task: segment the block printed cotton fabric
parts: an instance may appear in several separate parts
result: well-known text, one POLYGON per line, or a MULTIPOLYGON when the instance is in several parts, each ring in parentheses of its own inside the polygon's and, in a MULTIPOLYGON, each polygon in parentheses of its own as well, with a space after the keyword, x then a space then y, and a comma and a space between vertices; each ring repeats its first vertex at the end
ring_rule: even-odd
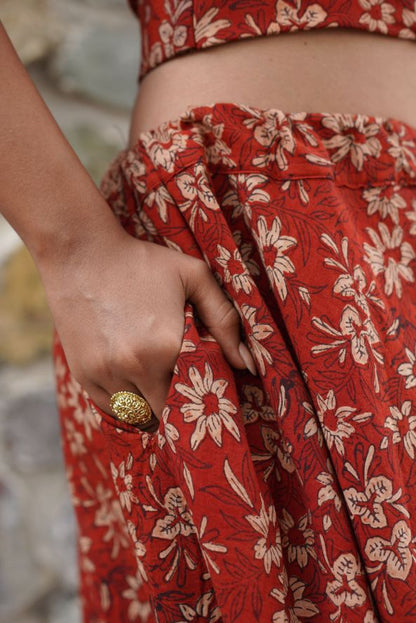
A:
POLYGON ((200 50, 232 41, 262 36, 270 36, 326 28, 343 28, 361 30, 416 41, 416 0, 319 0, 233 0, 129 0, 130 6, 139 19, 141 34, 141 60, 139 79, 143 78, 150 70, 173 57, 196 49, 200 50))
POLYGON ((123 423, 97 409, 69 372, 57 335, 54 350, 59 402, 68 475, 79 526, 81 590, 85 623, 184 623, 193 622, 254 623, 413 623, 416 619, 416 129, 396 119, 359 114, 286 112, 227 103, 189 108, 180 117, 142 134, 134 148, 121 151, 103 179, 101 190, 125 229, 133 236, 204 259, 240 315, 244 338, 255 359, 258 375, 231 367, 190 303, 186 302, 183 338, 159 429, 152 434, 123 423))

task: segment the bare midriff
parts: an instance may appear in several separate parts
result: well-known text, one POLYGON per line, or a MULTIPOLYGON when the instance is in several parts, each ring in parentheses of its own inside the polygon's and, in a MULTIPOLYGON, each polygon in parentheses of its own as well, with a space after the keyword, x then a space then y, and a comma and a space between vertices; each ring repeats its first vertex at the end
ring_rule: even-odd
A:
POLYGON ((163 122, 175 119, 189 107, 224 102, 240 103, 263 109, 276 108, 286 112, 328 112, 355 113, 394 118, 416 127, 416 42, 366 31, 340 28, 296 32, 229 42, 200 51, 193 51, 176 57, 151 70, 141 82, 132 114, 129 143, 131 147, 137 140, 140 132, 155 128, 163 122))

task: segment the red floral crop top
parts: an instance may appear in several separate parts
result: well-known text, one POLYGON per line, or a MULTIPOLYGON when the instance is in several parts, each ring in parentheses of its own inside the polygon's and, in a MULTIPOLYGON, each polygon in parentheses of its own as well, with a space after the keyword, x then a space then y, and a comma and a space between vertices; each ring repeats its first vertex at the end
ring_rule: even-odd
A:
POLYGON ((128 0, 140 23, 142 38, 142 57, 139 76, 140 80, 154 67, 175 56, 194 49, 201 49, 244 38, 320 28, 339 27, 359 29, 412 40, 416 40, 416 0, 228 0, 128 0))

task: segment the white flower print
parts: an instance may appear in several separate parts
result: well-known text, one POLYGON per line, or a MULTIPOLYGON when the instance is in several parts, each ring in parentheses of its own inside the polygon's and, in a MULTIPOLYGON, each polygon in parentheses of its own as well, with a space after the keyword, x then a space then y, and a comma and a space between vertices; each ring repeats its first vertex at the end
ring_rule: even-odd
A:
POLYGON ((166 57, 170 57, 174 55, 176 51, 183 47, 185 45, 187 36, 187 28, 183 25, 176 25, 172 26, 172 24, 166 20, 161 22, 159 29, 159 33, 161 41, 163 44, 166 57))
POLYGON ((401 364, 398 366, 397 371, 402 376, 406 377, 405 388, 410 389, 416 386, 416 343, 415 345, 413 353, 409 348, 405 347, 405 352, 407 356, 409 361, 401 364))
POLYGON ((395 11, 395 7, 389 3, 382 0, 359 0, 359 4, 366 10, 360 17, 358 22, 366 24, 371 32, 378 31, 384 34, 388 34, 388 24, 394 24, 395 22, 393 15, 395 11))
POLYGON ((206 115, 200 128, 200 142, 204 145, 206 157, 208 162, 216 164, 220 162, 230 167, 236 167, 236 162, 229 157, 232 152, 231 148, 226 143, 222 138, 224 128, 224 124, 214 124, 212 121, 211 115, 206 115))
POLYGON ((185 134, 180 132, 176 127, 169 127, 168 123, 163 123, 158 127, 157 132, 146 132, 142 134, 143 143, 155 167, 160 166, 168 172, 172 172, 175 170, 176 160, 180 152, 186 148, 187 142, 187 138, 185 134))
POLYGON ((346 305, 343 309, 339 323, 339 330, 332 326, 328 321, 318 317, 313 317, 312 322, 319 330, 335 338, 331 343, 324 344, 320 344, 311 348, 311 352, 317 355, 324 354, 329 351, 335 349, 339 351, 338 359, 341 364, 345 361, 348 348, 354 361, 362 366, 368 364, 370 352, 379 363, 383 363, 383 357, 374 349, 374 345, 379 343, 380 339, 370 318, 366 317, 362 318, 362 314, 351 305, 346 305))
POLYGON ((99 506, 94 517, 94 526, 108 528, 102 539, 105 543, 112 541, 111 559, 118 558, 121 548, 128 548, 129 542, 126 525, 119 501, 113 498, 112 490, 104 488, 101 483, 97 486, 96 493, 96 499, 99 506))
POLYGON ((127 460, 121 462, 117 469, 111 461, 111 471, 114 484, 117 493, 119 497, 122 508, 126 508, 130 514, 132 509, 131 502, 137 504, 139 501, 133 490, 133 480, 132 476, 129 472, 133 465, 133 456, 131 452, 128 455, 127 460))
POLYGON ((314 531, 309 527, 311 519, 309 512, 302 516, 297 523, 287 509, 283 509, 282 515, 279 521, 282 532, 282 544, 283 548, 287 549, 287 553, 288 559, 291 563, 295 561, 302 568, 306 567, 309 557, 316 559, 316 554, 314 546, 314 531))
POLYGON ((416 235, 416 199, 412 199, 411 205, 412 209, 411 211, 405 212, 405 213, 407 217, 411 222, 410 228, 409 229, 409 233, 413 235, 416 235))
POLYGON ((271 326, 267 324, 261 324, 256 322, 256 317, 257 309, 246 304, 242 304, 241 310, 245 318, 250 325, 250 331, 248 334, 248 339, 263 376, 265 375, 265 366, 264 361, 271 364, 273 360, 271 354, 261 342, 266 339, 272 334, 273 330, 271 326))
POLYGON ((353 554, 345 553, 337 557, 331 569, 334 578, 327 583, 326 593, 333 603, 340 608, 344 605, 350 608, 354 608, 362 605, 366 599, 366 595, 364 590, 358 583, 356 578, 361 575, 361 569, 359 563, 356 559, 353 554))
POLYGON ((287 120, 287 116, 283 111, 273 109, 265 114, 265 121, 254 129, 254 136, 257 142, 266 149, 252 160, 253 165, 261 167, 269 167, 275 162, 280 170, 286 170, 288 167, 288 162, 285 151, 293 156, 296 148, 296 144, 291 127, 287 120))
POLYGON ((166 188, 162 185, 149 192, 145 197, 144 204, 151 208, 156 207, 159 216, 164 223, 168 222, 168 212, 169 206, 174 206, 174 200, 166 188))
POLYGON ((344 455, 345 451, 343 440, 350 437, 354 433, 355 429, 347 420, 356 409, 356 408, 348 406, 343 406, 337 407, 336 402, 336 396, 331 388, 325 399, 317 393, 317 413, 322 426, 323 433, 330 449, 334 444, 339 454, 344 455))
POLYGON ((181 409, 186 423, 196 422, 195 429, 191 436, 190 443, 193 451, 198 447, 208 433, 217 446, 222 447, 222 430, 223 426, 236 440, 240 441, 240 433, 237 425, 232 416, 237 412, 237 407, 224 395, 229 383, 223 378, 215 379, 212 367, 205 361, 205 373, 203 378, 195 366, 191 366, 188 373, 192 386, 181 383, 175 383, 175 389, 192 401, 183 405, 181 409))
POLYGON ((402 18, 403 22, 407 28, 401 29, 399 33, 399 37, 407 38, 412 39, 416 39, 416 34, 412 28, 416 21, 416 0, 414 3, 414 9, 412 10, 409 8, 403 8, 402 13, 402 18))
POLYGON ((129 621, 146 620, 148 619, 151 613, 151 607, 149 602, 141 602, 138 598, 138 592, 143 584, 143 579, 139 571, 137 571, 135 576, 127 575, 126 577, 126 581, 128 588, 121 593, 122 597, 130 602, 127 610, 127 614, 129 621))
POLYGON ((412 402, 409 400, 402 402, 401 409, 394 405, 389 407, 390 411, 390 416, 387 417, 385 421, 384 426, 393 432, 392 439, 393 444, 397 444, 402 443, 405 450, 411 459, 415 459, 416 437, 416 417, 415 410, 412 411, 412 402))
POLYGON ((219 31, 229 27, 232 23, 228 20, 224 19, 213 21, 219 10, 219 8, 211 7, 194 25, 195 41, 203 47, 206 47, 221 43, 222 39, 218 38, 215 36, 219 31))
POLYGON ((327 13, 320 4, 316 3, 308 6, 304 9, 302 15, 302 3, 298 0, 291 4, 288 3, 283 0, 278 0, 276 4, 276 19, 280 26, 290 27, 290 31, 294 31, 299 29, 306 30, 319 26, 327 17, 327 13), (292 5, 295 4, 296 8, 292 5))
POLYGON ((400 125, 399 132, 389 132, 387 138, 388 142, 393 146, 386 151, 394 158, 395 162, 396 171, 399 172, 403 170, 407 172, 411 177, 415 177, 416 174, 412 167, 416 167, 416 153, 415 149, 416 147, 415 142, 411 139, 405 139, 406 129, 404 125, 400 125))
POLYGON ((250 294, 253 284, 251 277, 247 270, 245 268, 239 251, 236 247, 231 254, 230 250, 219 244, 217 244, 217 252, 220 254, 215 258, 218 264, 223 267, 224 273, 224 281, 229 284, 230 281, 236 293, 242 290, 246 294, 250 294))
POLYGON ((395 225, 399 225, 399 210, 407 207, 406 201, 404 199, 400 194, 400 186, 396 184, 369 188, 362 191, 362 197, 367 203, 367 215, 371 216, 376 213, 379 213, 381 218, 386 219, 389 215, 395 225))
POLYGON ((310 600, 303 597, 306 586, 299 578, 293 576, 288 579, 286 574, 279 574, 279 578, 282 582, 283 586, 283 591, 276 588, 271 590, 270 595, 284 605, 284 609, 273 613, 273 623, 301 623, 306 618, 313 617, 319 613, 319 608, 310 600))
POLYGON ((264 205, 270 202, 270 195, 262 188, 267 184, 268 178, 260 174, 247 174, 241 173, 237 175, 229 174, 229 180, 231 187, 224 196, 222 203, 223 208, 229 206, 233 208, 231 218, 235 219, 242 214, 246 222, 250 223, 252 216, 252 209, 258 204, 264 205))
POLYGON ((379 125, 376 123, 366 123, 364 115, 356 115, 337 113, 330 114, 322 119, 322 125, 334 131, 335 135, 329 139, 323 139, 324 147, 330 150, 336 150, 331 155, 331 161, 335 163, 340 161, 349 156, 353 165, 358 171, 362 171, 366 158, 370 157, 375 158, 379 157, 381 149, 380 141, 375 137, 379 132, 379 125))
POLYGON ((197 601, 194 607, 192 607, 188 604, 179 604, 179 609, 184 619, 177 623, 202 623, 203 619, 208 623, 215 623, 220 621, 221 617, 221 613, 218 606, 215 603, 214 591, 212 590, 202 594, 197 601))
POLYGON ((319 481, 322 486, 318 493, 318 506, 322 506, 324 504, 333 500, 335 508, 338 512, 340 510, 342 505, 341 500, 338 494, 335 490, 334 483, 334 478, 332 474, 328 471, 329 472, 320 472, 316 479, 319 481))
POLYGON ((187 506, 185 497, 179 487, 169 488, 165 495, 163 505, 167 512, 164 518, 157 520, 152 532, 152 536, 158 538, 172 540, 179 535, 187 536, 196 531, 190 512, 187 506))
POLYGON ((366 484, 364 491, 360 491, 353 487, 346 489, 344 493, 350 512, 354 516, 359 516, 362 523, 373 528, 384 528, 388 524, 385 512, 386 505, 389 505, 408 517, 408 513, 404 507, 396 502, 402 497, 402 490, 399 488, 394 494, 392 481, 381 475, 370 478, 366 484))
POLYGON ((270 282, 276 288, 281 299, 285 300, 287 296, 287 289, 285 273, 295 273, 295 267, 291 259, 284 254, 293 246, 297 245, 297 240, 291 236, 281 235, 281 220, 276 216, 273 220, 272 224, 268 225, 265 216, 260 216, 257 220, 257 226, 258 234, 253 231, 253 235, 256 239, 267 274, 270 282))
POLYGON ((215 196, 209 184, 207 174, 202 163, 197 162, 192 173, 185 172, 177 175, 175 179, 176 184, 181 194, 187 201, 180 205, 181 212, 185 212, 190 209, 190 217, 189 222, 192 228, 198 215, 205 223, 208 219, 206 209, 217 210, 219 209, 215 196))
POLYGON ((138 539, 136 526, 128 519, 127 524, 128 533, 134 544, 134 550, 138 572, 145 581, 148 581, 148 577, 142 560, 146 555, 146 546, 138 539))
POLYGON ((64 421, 65 435, 68 442, 71 453, 75 456, 84 454, 88 451, 85 446, 85 439, 83 434, 76 429, 75 423, 71 420, 67 419, 64 421))
POLYGON ((411 530, 405 520, 400 520, 393 526, 390 540, 386 540, 380 536, 368 538, 365 547, 365 552, 370 561, 384 563, 387 575, 395 579, 406 580, 412 566, 412 553, 410 547, 412 540, 411 530))
POLYGON ((412 283, 415 281, 413 270, 409 265, 411 261, 415 259, 416 253, 410 244, 406 241, 403 242, 403 229, 398 225, 394 226, 392 232, 390 233, 385 223, 379 222, 378 227, 380 235, 375 231, 369 227, 365 228, 374 244, 374 247, 364 241, 363 246, 367 254, 364 258, 370 265, 374 275, 383 274, 385 279, 384 291, 387 296, 391 295, 394 288, 396 293, 397 297, 401 298, 402 294, 402 280, 412 283))
POLYGON ((266 573, 270 575, 272 564, 279 566, 282 556, 282 551, 280 530, 277 521, 276 511, 273 505, 269 506, 267 512, 263 500, 259 515, 246 515, 245 518, 256 532, 260 533, 261 537, 254 546, 255 558, 263 560, 266 573))

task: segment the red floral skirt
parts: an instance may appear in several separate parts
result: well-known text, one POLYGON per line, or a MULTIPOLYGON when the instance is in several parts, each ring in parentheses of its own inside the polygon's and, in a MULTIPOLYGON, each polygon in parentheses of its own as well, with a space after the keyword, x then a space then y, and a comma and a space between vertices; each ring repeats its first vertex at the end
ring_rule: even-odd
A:
POLYGON ((100 189, 130 235, 204 259, 240 314, 245 339, 257 364, 258 376, 230 367, 215 339, 199 321, 190 302, 186 304, 184 335, 159 429, 151 434, 120 422, 97 409, 70 374, 57 337, 55 347, 57 383, 67 469, 79 526, 79 554, 84 623, 182 623, 186 622, 263 623, 363 623, 416 621, 416 128, 398 120, 360 114, 284 112, 223 103, 189 108, 181 117, 142 134, 135 147, 119 154, 105 176, 100 189))

